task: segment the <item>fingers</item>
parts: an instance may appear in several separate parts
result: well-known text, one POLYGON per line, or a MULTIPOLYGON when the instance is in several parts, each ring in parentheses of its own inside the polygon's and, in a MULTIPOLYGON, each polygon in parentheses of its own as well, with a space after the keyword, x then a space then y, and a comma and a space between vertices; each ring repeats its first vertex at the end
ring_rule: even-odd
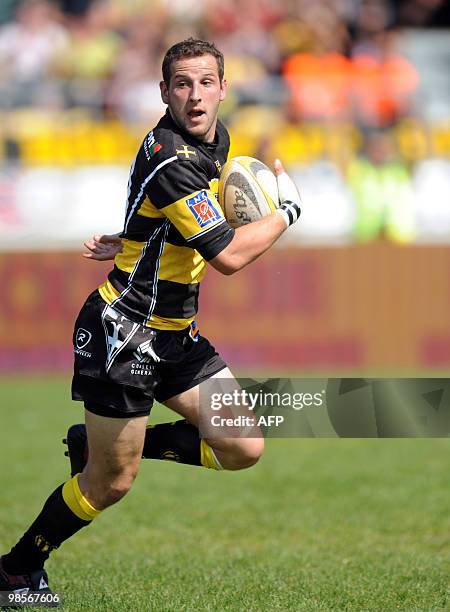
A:
MULTIPOLYGON (((301 204, 301 199, 299 191, 294 181, 285 170, 280 160, 276 158, 274 165, 276 175, 280 205, 287 202, 294 203, 296 207, 300 210, 301 204)), ((295 219, 289 219, 289 225, 296 221, 301 214, 295 215, 295 219)))
POLYGON ((89 251, 81 254, 86 258, 98 261, 102 261, 113 260, 117 254, 122 251, 122 242, 118 235, 94 235, 93 238, 84 242, 84 246, 89 251))
POLYGON ((110 244, 117 245, 121 244, 121 238, 116 234, 112 235, 96 235, 93 237, 95 241, 105 244, 110 244))
POLYGON ((90 251, 94 253, 99 253, 108 251, 109 249, 108 245, 100 242, 98 240, 97 241, 95 235, 94 238, 86 241, 84 242, 84 246, 90 251))
POLYGON ((103 253, 91 251, 91 252, 86 253, 86 252, 81 254, 85 258, 94 260, 99 261, 107 261, 113 259, 115 254, 110 252, 103 252, 103 253))
POLYGON ((98 240, 99 236, 94 236, 93 239, 88 240, 84 242, 84 246, 90 252, 86 253, 83 253, 83 257, 91 259, 101 260, 108 259, 108 256, 111 252, 111 247, 107 244, 103 244, 98 240))
POLYGON ((91 251, 98 252, 108 252, 114 249, 116 250, 122 246, 122 239, 115 235, 94 235, 93 238, 88 240, 84 242, 84 246, 91 251))
POLYGON ((285 172, 282 162, 277 158, 276 160, 275 158, 274 164, 275 174, 278 176, 283 173, 285 172))
POLYGON ((85 247, 91 250, 95 248, 95 246, 98 242, 96 239, 95 235, 93 238, 85 241, 84 244, 85 247))
POLYGON ((109 235, 103 235, 97 234, 92 237, 93 238, 88 240, 84 243, 85 245, 89 244, 106 245, 111 244, 116 246, 121 244, 122 242, 121 238, 117 234, 109 235))

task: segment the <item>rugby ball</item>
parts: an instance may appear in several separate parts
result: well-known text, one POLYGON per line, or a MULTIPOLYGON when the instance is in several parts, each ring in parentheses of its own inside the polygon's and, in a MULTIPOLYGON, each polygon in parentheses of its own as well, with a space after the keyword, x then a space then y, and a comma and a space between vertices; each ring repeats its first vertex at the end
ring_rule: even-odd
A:
POLYGON ((246 156, 240 156, 228 159, 221 172, 219 182, 219 203, 229 224, 235 228, 258 220, 274 212, 278 206, 278 191, 276 178, 273 172, 262 162, 252 157, 246 156))

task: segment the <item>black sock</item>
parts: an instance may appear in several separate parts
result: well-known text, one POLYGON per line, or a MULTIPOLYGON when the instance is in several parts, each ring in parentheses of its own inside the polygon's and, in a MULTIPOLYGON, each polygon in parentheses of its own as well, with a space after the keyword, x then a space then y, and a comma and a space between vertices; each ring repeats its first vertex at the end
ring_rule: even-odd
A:
POLYGON ((82 528, 89 525, 91 521, 83 520, 76 516, 66 503, 62 494, 63 485, 60 485, 50 496, 45 503, 41 512, 16 545, 2 559, 3 566, 6 572, 13 575, 29 573, 43 567, 51 551, 59 547, 61 543, 69 538, 82 528))
POLYGON ((198 428, 184 420, 180 420, 172 423, 168 423, 158 424, 147 428, 143 451, 143 458, 168 460, 193 465, 201 465, 201 445, 198 428))

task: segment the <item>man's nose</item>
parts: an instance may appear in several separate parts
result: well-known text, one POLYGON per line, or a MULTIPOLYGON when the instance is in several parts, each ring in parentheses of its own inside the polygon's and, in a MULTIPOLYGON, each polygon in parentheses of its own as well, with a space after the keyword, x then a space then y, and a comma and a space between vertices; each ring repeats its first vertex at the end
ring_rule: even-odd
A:
POLYGON ((200 101, 201 99, 200 87, 199 84, 195 83, 192 86, 191 93, 190 97, 191 101, 200 101))

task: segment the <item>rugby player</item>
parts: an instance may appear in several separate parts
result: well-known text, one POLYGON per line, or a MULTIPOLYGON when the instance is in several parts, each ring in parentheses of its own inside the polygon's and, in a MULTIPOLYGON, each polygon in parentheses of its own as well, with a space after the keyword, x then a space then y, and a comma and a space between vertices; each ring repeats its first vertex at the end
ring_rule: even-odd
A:
POLYGON ((235 273, 264 253, 300 215, 299 192, 277 159, 275 166, 279 190, 280 208, 260 221, 234 230, 228 225, 216 200, 219 173, 229 151, 229 134, 217 117, 219 106, 226 94, 223 56, 212 43, 190 38, 171 47, 163 58, 161 95, 168 112, 146 136, 131 167, 124 227, 120 240, 110 236, 88 242, 89 256, 96 260, 115 257, 114 268, 104 283, 87 298, 74 327, 75 367, 72 388, 73 399, 85 402, 85 429, 78 430, 80 444, 69 446, 73 476, 50 495, 40 514, 9 553, 0 558, 0 590, 49 591, 44 564, 51 552, 129 492, 138 471, 142 456, 179 461, 214 469, 238 470, 256 464, 263 451, 263 437, 199 439, 200 388, 210 377, 233 378, 232 373, 207 339, 200 335, 195 322, 199 288, 207 262, 224 275, 235 273), (147 422, 154 397, 181 416, 184 420, 147 429, 147 422), (90 452, 85 452, 85 430, 90 452))

